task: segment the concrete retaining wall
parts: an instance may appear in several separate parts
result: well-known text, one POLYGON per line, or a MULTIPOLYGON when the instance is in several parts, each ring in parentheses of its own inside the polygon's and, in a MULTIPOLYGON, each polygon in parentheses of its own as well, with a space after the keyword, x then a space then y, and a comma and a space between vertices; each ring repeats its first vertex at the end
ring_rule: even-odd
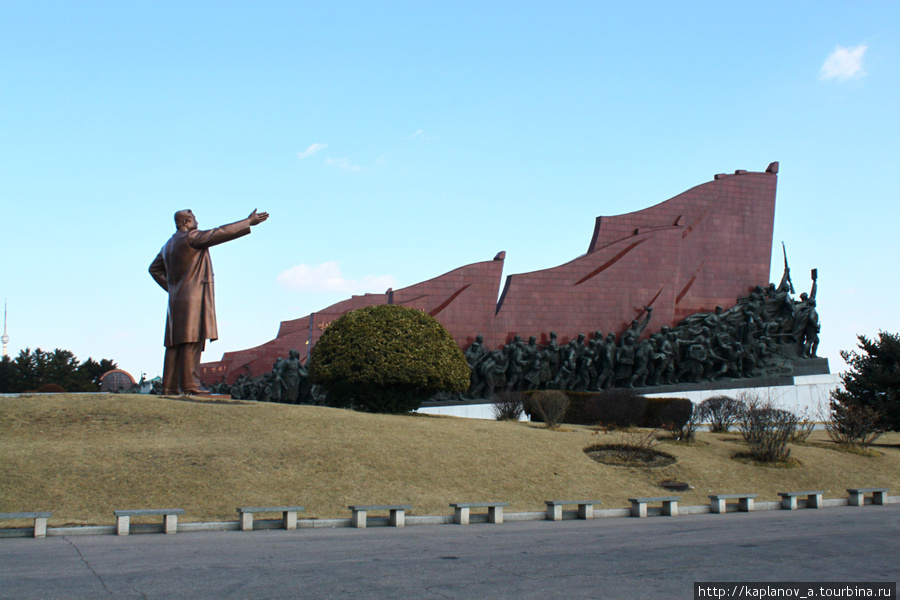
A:
MULTIPOLYGON (((842 386, 840 376, 836 374, 798 376, 793 378, 794 384, 776 386, 744 388, 645 393, 645 397, 677 397, 688 398, 697 405, 711 396, 724 395, 735 397, 741 393, 757 394, 764 399, 771 399, 776 406, 791 411, 800 416, 815 420, 823 420, 829 413, 829 401, 831 390, 842 386)), ((418 413, 493 420, 492 404, 488 403, 450 404, 435 406, 424 406, 418 409, 418 413)))

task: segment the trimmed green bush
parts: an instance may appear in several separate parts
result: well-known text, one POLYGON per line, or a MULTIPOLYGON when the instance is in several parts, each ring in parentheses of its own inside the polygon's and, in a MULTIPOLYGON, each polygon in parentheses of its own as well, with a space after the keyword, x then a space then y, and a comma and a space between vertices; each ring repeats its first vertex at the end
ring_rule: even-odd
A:
POLYGON ((680 430, 690 420, 694 409, 693 404, 689 399, 683 398, 648 398, 647 410, 644 415, 643 425, 646 427, 657 428, 657 427, 675 431, 680 430))
MULTIPOLYGON (((570 424, 595 425, 601 424, 608 427, 621 428, 642 425, 647 407, 647 399, 631 389, 614 389, 597 392, 581 392, 567 391, 563 392, 569 401, 565 414, 561 422, 570 424)), ((529 400, 525 405, 525 411, 533 422, 545 422, 539 411, 535 410, 534 403, 529 400)), ((530 400, 540 392, 525 392, 530 400)))
POLYGON ((648 399, 632 390, 628 389, 618 389, 614 388, 595 394, 586 401, 584 410, 587 424, 596 425, 600 424, 607 427, 622 428, 640 426, 644 423, 644 418, 648 405, 648 399))
POLYGON ((327 389, 326 405, 370 412, 401 413, 415 410, 421 403, 440 391, 461 393, 468 388, 470 376, 468 365, 461 351, 452 337, 438 321, 423 311, 396 305, 380 305, 354 310, 340 317, 327 328, 313 350, 307 365, 310 381, 327 389))

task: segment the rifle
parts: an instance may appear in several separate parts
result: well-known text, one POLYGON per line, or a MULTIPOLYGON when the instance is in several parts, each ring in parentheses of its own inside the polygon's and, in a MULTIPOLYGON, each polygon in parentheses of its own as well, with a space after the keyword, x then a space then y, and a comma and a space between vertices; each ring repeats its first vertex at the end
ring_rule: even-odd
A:
POLYGON ((788 262, 786 254, 786 250, 784 242, 782 241, 784 260, 785 276, 786 274, 788 284, 789 284, 791 294, 794 294, 795 292, 789 272, 788 262))

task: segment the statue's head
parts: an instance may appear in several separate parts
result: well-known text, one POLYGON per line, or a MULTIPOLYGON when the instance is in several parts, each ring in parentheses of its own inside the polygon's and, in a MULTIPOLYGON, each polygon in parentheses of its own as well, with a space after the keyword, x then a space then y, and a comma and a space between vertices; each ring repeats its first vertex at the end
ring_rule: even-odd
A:
POLYGON ((174 218, 177 230, 182 231, 190 231, 198 228, 198 223, 194 215, 190 209, 186 209, 175 212, 174 218))
POLYGON ((292 359, 299 359, 300 354, 298 350, 292 348, 289 352, 289 358, 292 359))
POLYGON ((475 338, 475 341, 480 344, 483 343, 483 335, 481 334, 477 334, 475 338))
POLYGON ((806 292, 802 292, 800 295, 800 297, 801 301, 805 301, 808 299, 808 295, 806 292))
POLYGON ((724 309, 720 306, 716 306, 715 311, 715 312, 717 315, 721 315, 722 314, 724 309))
POLYGON ((529 344, 532 345, 536 344, 536 336, 530 336, 529 339, 529 344))

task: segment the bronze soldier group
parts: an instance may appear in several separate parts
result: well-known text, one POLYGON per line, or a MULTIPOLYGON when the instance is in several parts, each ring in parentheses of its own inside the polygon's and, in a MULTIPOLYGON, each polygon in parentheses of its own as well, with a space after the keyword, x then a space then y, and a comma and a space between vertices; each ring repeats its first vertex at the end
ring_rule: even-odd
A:
POLYGON ((517 334, 502 349, 488 350, 480 333, 464 353, 470 368, 471 378, 467 396, 471 398, 491 398, 496 392, 547 389, 594 391, 612 388, 629 388, 713 381, 723 378, 757 377, 789 372, 792 359, 816 357, 820 325, 815 306, 817 271, 812 271, 812 290, 795 301, 787 265, 780 285, 758 286, 728 311, 717 306, 714 312, 693 314, 674 327, 664 326, 643 340, 641 336, 650 321, 653 308, 644 306, 645 319, 635 321, 618 337, 612 331, 605 337, 598 329, 588 341, 586 334, 578 334, 567 344, 559 346, 557 333, 550 331, 547 344, 538 344, 534 335, 526 342, 517 334))

